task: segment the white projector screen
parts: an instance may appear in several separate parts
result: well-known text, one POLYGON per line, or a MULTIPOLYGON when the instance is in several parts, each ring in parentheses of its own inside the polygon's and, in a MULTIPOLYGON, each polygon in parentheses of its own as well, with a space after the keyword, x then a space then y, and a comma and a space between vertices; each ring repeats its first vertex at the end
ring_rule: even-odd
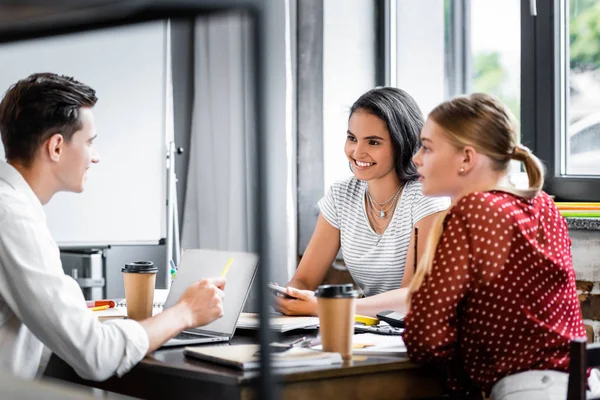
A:
MULTIPOLYGON (((71 76, 95 89, 99 100, 93 109, 98 136, 94 143, 101 161, 89 169, 85 190, 82 194, 58 193, 45 208, 49 227, 57 243, 62 247, 128 244, 155 244, 165 236, 166 202, 166 93, 167 21, 160 21, 128 26, 11 43, 0 45, 0 92, 3 96, 10 85, 32 73, 50 72, 71 76)), ((4 150, 0 143, 0 159, 4 160, 4 150)))

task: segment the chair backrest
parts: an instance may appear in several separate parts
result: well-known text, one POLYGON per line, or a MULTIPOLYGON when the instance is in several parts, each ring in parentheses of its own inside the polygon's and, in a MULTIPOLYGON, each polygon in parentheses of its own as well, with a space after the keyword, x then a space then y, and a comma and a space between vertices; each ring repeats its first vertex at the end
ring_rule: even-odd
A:
POLYGON ((588 344, 586 338, 576 338, 571 341, 570 355, 569 376, 567 400, 586 400, 587 378, 587 368, 600 366, 600 343, 588 344))

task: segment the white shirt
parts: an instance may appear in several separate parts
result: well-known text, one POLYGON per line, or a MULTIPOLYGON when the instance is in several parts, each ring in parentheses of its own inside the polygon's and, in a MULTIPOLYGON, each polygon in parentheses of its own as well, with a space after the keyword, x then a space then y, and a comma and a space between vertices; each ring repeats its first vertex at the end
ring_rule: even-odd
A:
POLYGON ((77 283, 63 272, 58 248, 47 227, 45 213, 41 203, 20 173, 10 165, 0 161, 0 372, 5 372, 24 378, 34 378, 40 367, 44 346, 68 363, 83 379, 104 380, 115 374, 119 376, 128 371, 144 357, 149 347, 149 340, 145 329, 138 323, 132 320, 113 320, 101 323, 86 306, 82 292, 77 283))
MULTIPOLYGON (((334 183, 326 195, 320 200, 319 205, 323 217, 334 227, 340 231, 341 247, 344 261, 353 279, 367 297, 400 288, 405 269, 405 262, 411 237, 415 224, 428 215, 447 209, 451 199, 426 197, 422 192, 422 185, 415 181, 407 182, 403 189, 390 222, 382 235, 377 234, 370 225, 365 207, 365 196, 368 182, 357 180, 354 176, 334 183)), ((423 235, 419 240, 427 240, 423 235)))

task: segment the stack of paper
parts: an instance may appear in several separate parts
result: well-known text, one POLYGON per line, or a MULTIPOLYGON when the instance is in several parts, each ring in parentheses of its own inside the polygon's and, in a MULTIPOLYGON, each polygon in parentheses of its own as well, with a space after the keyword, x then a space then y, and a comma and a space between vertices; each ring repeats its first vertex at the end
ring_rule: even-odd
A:
MULTIPOLYGON (((278 315, 270 317, 270 326, 272 330, 277 331, 281 333, 297 329, 318 329, 319 321, 318 317, 302 317, 278 315)), ((237 324, 237 328, 242 329, 259 329, 260 323, 258 314, 254 313, 241 313, 237 324)))
POLYGON ((365 333, 363 334, 357 334, 353 336, 353 354, 372 355, 382 355, 403 356, 407 356, 407 349, 401 337, 397 336, 382 335, 371 333, 365 333))
MULTIPOLYGON (((401 336, 382 335, 372 333, 354 334, 352 344, 353 348, 352 353, 356 355, 380 355, 406 357, 407 355, 407 350, 401 336)), ((321 345, 313 347, 315 349, 322 349, 321 345)))
MULTIPOLYGON (((252 344, 225 346, 221 345, 211 346, 200 346, 186 347, 183 353, 187 356, 228 366, 243 370, 252 369, 256 369, 260 367, 260 360, 258 353, 260 346, 252 344)), ((272 363, 273 367, 280 368, 305 366, 324 365, 342 363, 342 356, 338 353, 325 352, 304 348, 295 347, 286 351, 272 354, 272 363)))

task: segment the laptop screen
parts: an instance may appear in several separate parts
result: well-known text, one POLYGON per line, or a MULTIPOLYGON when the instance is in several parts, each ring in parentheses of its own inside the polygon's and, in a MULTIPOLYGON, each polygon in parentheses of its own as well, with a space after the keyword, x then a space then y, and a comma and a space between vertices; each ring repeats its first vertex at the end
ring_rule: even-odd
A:
POLYGON ((188 249, 183 252, 176 276, 171 286, 164 308, 169 308, 175 305, 189 285, 203 278, 219 277, 227 266, 225 293, 223 302, 224 314, 222 318, 218 319, 207 325, 193 329, 186 330, 221 336, 232 336, 235 330, 236 324, 245 302, 257 270, 258 262, 258 255, 251 253, 235 252, 199 249, 188 249))

